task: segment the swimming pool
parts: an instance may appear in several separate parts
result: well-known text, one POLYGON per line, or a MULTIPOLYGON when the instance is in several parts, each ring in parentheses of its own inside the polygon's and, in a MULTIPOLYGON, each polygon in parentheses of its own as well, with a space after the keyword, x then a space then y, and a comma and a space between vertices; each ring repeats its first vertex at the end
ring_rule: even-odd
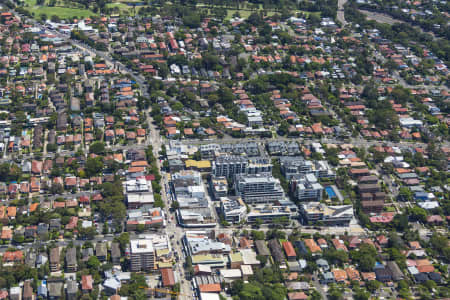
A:
POLYGON ((336 194, 331 186, 327 186, 326 188, 325 186, 326 193, 328 194, 329 198, 335 198, 336 196, 336 194))

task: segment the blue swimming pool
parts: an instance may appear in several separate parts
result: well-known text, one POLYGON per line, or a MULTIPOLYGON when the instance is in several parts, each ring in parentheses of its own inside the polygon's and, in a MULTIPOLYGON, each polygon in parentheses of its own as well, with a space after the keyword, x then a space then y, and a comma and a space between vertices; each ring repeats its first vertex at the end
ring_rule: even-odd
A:
POLYGON ((336 193, 334 191, 331 186, 327 186, 326 188, 325 186, 325 189, 329 197, 330 198, 334 198, 336 197, 336 193))

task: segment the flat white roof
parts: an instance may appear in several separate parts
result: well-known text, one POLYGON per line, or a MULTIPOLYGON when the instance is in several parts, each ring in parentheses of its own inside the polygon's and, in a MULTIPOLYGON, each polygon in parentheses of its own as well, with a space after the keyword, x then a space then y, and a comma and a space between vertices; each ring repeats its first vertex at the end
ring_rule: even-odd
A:
POLYGON ((140 239, 138 240, 132 240, 130 241, 131 247, 131 252, 132 254, 139 253, 145 253, 152 252, 154 251, 153 246, 152 240, 146 239, 140 239))

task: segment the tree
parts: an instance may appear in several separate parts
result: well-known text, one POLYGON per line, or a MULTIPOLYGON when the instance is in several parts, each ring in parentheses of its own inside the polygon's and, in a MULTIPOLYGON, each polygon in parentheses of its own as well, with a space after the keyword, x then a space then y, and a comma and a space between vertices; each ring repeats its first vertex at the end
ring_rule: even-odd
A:
POLYGON ((101 264, 99 260, 96 256, 92 256, 88 259, 87 264, 88 268, 92 269, 93 270, 98 270, 101 264))
POLYGON ((380 288, 382 284, 380 284, 382 283, 376 280, 372 280, 366 283, 368 284, 366 286, 369 291, 373 293, 374 292, 380 288))
POLYGON ((100 173, 104 166, 102 159, 99 157, 93 158, 89 157, 86 162, 85 167, 85 171, 87 176, 90 177, 94 176, 100 173))
POLYGON ((102 195, 105 197, 119 196, 123 196, 123 194, 122 185, 118 182, 110 183, 112 182, 105 182, 107 183, 103 183, 101 186, 102 195))
POLYGON ((258 228, 262 225, 263 221, 261 219, 257 218, 256 220, 255 218, 254 225, 257 229, 258 228))
POLYGON ((367 300, 369 299, 371 294, 363 288, 356 287, 356 289, 354 289, 354 299, 357 300, 367 300))
POLYGON ((448 238, 443 235, 436 233, 434 233, 430 239, 430 243, 434 249, 438 251, 438 252, 442 252, 448 245, 448 238))
POLYGON ((164 208, 165 206, 165 205, 160 194, 155 193, 154 196, 154 206, 157 207, 164 208))
POLYGON ((286 135, 288 132, 289 125, 286 121, 282 121, 279 127, 278 128, 278 134, 282 136, 286 135))
POLYGON ((177 201, 173 201, 171 204, 171 208, 174 210, 178 209, 180 206, 179 202, 177 201))
POLYGON ((322 300, 322 296, 318 291, 314 289, 311 293, 309 298, 307 299, 314 300, 322 300))
POLYGON ((57 149, 57 145, 55 144, 47 144, 47 152, 55 152, 57 149))
POLYGON ((99 141, 92 143, 89 148, 90 152, 90 153, 94 153, 98 155, 103 154, 105 150, 105 144, 102 142, 99 141))
POLYGON ((256 240, 263 240, 265 239, 265 235, 263 231, 252 230, 251 234, 253 239, 256 240))
POLYGON ((8 182, 9 181, 18 181, 22 174, 21 169, 15 164, 6 163, 2 163, 1 165, 0 163, 0 180, 8 182))
POLYGON ((118 236, 114 238, 114 241, 119 243, 119 245, 122 251, 125 251, 125 248, 129 245, 130 241, 130 237, 128 232, 123 232, 125 233, 122 233, 118 236))
POLYGON ((341 290, 334 284, 333 283, 328 291, 328 298, 331 300, 339 300, 343 299, 343 294, 341 290))
POLYGON ((394 225, 394 227, 400 232, 401 232, 405 231, 408 227, 409 226, 408 221, 408 216, 407 216, 404 214, 396 214, 393 221, 394 225))
POLYGON ((258 299, 262 299, 264 298, 263 295, 261 288, 257 285, 249 283, 245 283, 243 287, 239 294, 239 299, 248 300, 258 299))
POLYGON ((51 187, 50 188, 50 193, 54 195, 62 194, 64 190, 62 185, 59 183, 53 183, 51 187))
POLYGON ((13 242, 18 244, 23 243, 25 239, 23 235, 15 234, 13 236, 13 242))
POLYGON ((138 224, 136 228, 136 232, 139 233, 143 233, 145 230, 145 224, 138 224))
POLYGON ((400 198, 404 201, 412 201, 413 199, 413 194, 411 190, 407 187, 402 186, 399 190, 399 194, 400 198))
POLYGON ((200 17, 198 14, 198 13, 191 11, 183 17, 183 22, 185 26, 192 28, 198 28, 200 25, 200 21, 201 23, 200 17))
POLYGON ((348 256, 347 252, 341 250, 329 249, 324 253, 324 257, 329 261, 333 263, 337 263, 338 265, 342 265, 347 262, 348 262, 348 256))
POLYGON ((258 261, 260 261, 261 266, 264 267, 267 263, 268 259, 267 256, 261 255, 257 255, 256 257, 258 261))
POLYGON ((427 218, 427 214, 426 210, 420 207, 416 206, 413 207, 408 210, 410 217, 413 221, 419 221, 423 223, 425 223, 427 218))
POLYGON ((276 229, 271 230, 267 231, 266 236, 266 237, 268 240, 273 239, 285 239, 286 237, 286 233, 283 231, 276 229))
POLYGON ((359 251, 353 250, 350 253, 350 257, 356 262, 357 262, 361 270, 365 272, 368 272, 372 270, 374 266, 376 261, 377 253, 376 249, 371 245, 364 243, 363 243, 360 247, 359 251))
POLYGON ((91 227, 83 228, 82 227, 78 229, 79 235, 81 238, 91 240, 94 238, 97 232, 95 227, 91 227))

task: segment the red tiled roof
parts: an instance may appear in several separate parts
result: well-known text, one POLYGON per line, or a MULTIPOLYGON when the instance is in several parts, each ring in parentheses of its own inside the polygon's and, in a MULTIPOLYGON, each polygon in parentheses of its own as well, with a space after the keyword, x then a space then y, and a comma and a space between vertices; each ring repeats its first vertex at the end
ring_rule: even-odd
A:
POLYGON ((173 271, 171 268, 165 268, 160 270, 161 273, 163 286, 166 287, 174 286, 175 284, 174 272, 173 271))
POLYGON ((286 241, 282 243, 283 247, 285 252, 288 257, 296 257, 296 253, 293 246, 289 241, 286 241))
POLYGON ((207 292, 214 293, 219 293, 221 290, 221 285, 218 283, 214 283, 210 284, 200 284, 199 287, 200 292, 205 293, 209 293, 207 292))
POLYGON ((82 278, 82 290, 92 290, 93 288, 93 280, 91 275, 83 275, 82 278))

